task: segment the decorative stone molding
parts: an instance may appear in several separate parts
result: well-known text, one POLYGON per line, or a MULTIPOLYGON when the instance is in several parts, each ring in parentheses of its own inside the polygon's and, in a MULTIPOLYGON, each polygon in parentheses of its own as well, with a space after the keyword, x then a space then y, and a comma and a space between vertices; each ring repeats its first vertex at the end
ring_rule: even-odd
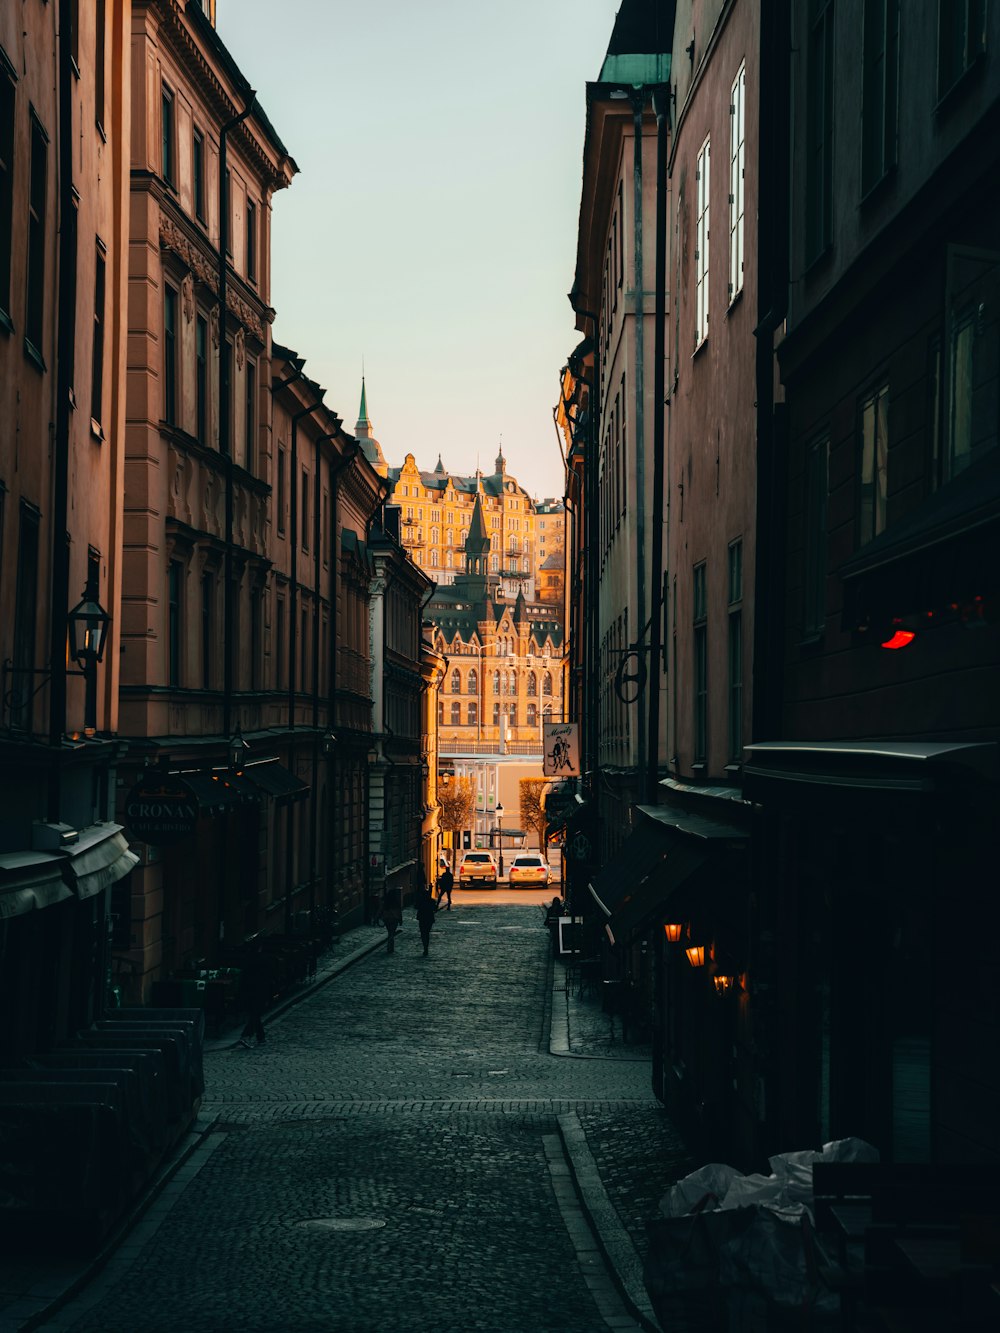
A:
POLYGON ((235 337, 235 349, 236 365, 238 370, 242 371, 245 359, 245 337, 243 328, 241 325, 237 330, 235 337))
POLYGON ((190 325, 194 316, 194 281, 190 270, 182 280, 181 287, 182 306, 185 322, 190 325))
MULTIPOLYGON (((190 271, 183 284, 184 313, 189 322, 193 315, 193 279, 197 279, 213 292, 217 292, 218 274, 216 265, 210 262, 200 250, 169 217, 161 213, 159 224, 159 237, 161 247, 171 251, 185 264, 190 271), (188 313, 187 284, 191 283, 191 314, 188 313)), ((240 325, 263 344, 265 340, 264 322, 248 302, 227 286, 227 311, 236 318, 240 325)), ((274 312, 269 306, 265 317, 268 324, 273 322, 274 312)), ((218 315, 213 311, 214 327, 218 328, 218 315)), ((218 347, 217 335, 213 334, 213 345, 218 347)))
POLYGON ((217 305, 210 312, 209 319, 212 345, 214 349, 218 349, 220 345, 219 314, 217 305))

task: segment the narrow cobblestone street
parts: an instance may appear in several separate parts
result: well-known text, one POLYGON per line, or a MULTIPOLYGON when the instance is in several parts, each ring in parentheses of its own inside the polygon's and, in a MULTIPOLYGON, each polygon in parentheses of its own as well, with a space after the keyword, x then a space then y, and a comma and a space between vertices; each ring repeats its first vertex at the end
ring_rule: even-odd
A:
POLYGON ((557 1058, 549 1049, 551 1005, 566 1005, 559 964, 553 977, 535 906, 458 906, 435 925, 429 958, 424 958, 410 912, 394 953, 373 952, 268 1025, 266 1045, 249 1050, 232 1046, 207 1053, 204 1114, 215 1118, 198 1148, 101 1274, 42 1327, 54 1330, 341 1330, 490 1330, 496 1333, 642 1327, 622 1301, 575 1190, 566 1144, 568 1125, 607 1186, 608 1211, 641 1253, 643 1218, 684 1164, 682 1146, 649 1090, 649 1066, 640 1047, 631 1058, 557 1058))

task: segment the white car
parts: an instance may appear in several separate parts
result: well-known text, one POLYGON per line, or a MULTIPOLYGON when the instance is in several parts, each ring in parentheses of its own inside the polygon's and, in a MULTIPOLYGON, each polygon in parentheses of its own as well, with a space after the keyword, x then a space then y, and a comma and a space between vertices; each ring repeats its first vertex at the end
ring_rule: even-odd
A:
POLYGON ((508 881, 510 887, 546 887, 549 879, 549 866, 540 853, 523 853, 515 856, 510 863, 508 881))

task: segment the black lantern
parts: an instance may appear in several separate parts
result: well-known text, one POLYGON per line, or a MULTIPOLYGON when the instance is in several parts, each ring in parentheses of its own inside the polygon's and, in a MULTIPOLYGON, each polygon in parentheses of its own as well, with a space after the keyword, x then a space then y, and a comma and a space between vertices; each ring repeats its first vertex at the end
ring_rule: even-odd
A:
POLYGON ((250 749, 250 745, 242 736, 241 729, 238 725, 236 732, 229 742, 228 749, 228 758, 230 771, 236 772, 242 769, 246 755, 250 749))
POLYGON ((111 618, 94 595, 85 589, 81 600, 68 614, 69 652, 72 659, 85 671, 102 660, 111 618))
POLYGON ((329 757, 333 755, 335 751, 337 740, 336 736, 332 732, 328 730, 324 735, 322 739, 322 751, 325 756, 329 757))

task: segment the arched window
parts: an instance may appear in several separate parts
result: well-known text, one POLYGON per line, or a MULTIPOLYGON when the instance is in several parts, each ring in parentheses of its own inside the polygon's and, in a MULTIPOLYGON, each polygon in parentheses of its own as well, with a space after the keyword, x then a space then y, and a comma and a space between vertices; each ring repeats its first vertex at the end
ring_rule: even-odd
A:
POLYGON ((468 675, 467 689, 470 694, 478 694, 478 674, 476 668, 471 668, 468 675))
POLYGON ((461 704, 458 702, 452 702, 451 707, 451 724, 457 726, 461 725, 461 704))
POLYGON ((537 697, 537 679, 535 671, 528 672, 527 683, 527 693, 528 697, 537 697))
POLYGON ((527 705, 527 725, 534 728, 537 724, 537 707, 535 703, 532 702, 527 705))
POLYGON ((500 718, 500 706, 499 702, 495 702, 493 706, 493 726, 499 726, 500 718))
POLYGON ((544 696, 552 696, 552 682, 550 673, 546 671, 543 676, 542 685, 542 692, 544 696))
POLYGON ((471 727, 477 725, 478 714, 477 703, 470 703, 468 706, 468 723, 471 727))
POLYGON ((497 669, 493 674, 493 695, 500 695, 500 673, 497 669))
POLYGON ((459 671, 456 667, 451 674, 451 691, 453 694, 457 694, 461 692, 461 676, 459 671))
POLYGON ((513 703, 508 706, 507 711, 509 726, 512 728, 516 728, 517 724, 517 705, 513 703))

